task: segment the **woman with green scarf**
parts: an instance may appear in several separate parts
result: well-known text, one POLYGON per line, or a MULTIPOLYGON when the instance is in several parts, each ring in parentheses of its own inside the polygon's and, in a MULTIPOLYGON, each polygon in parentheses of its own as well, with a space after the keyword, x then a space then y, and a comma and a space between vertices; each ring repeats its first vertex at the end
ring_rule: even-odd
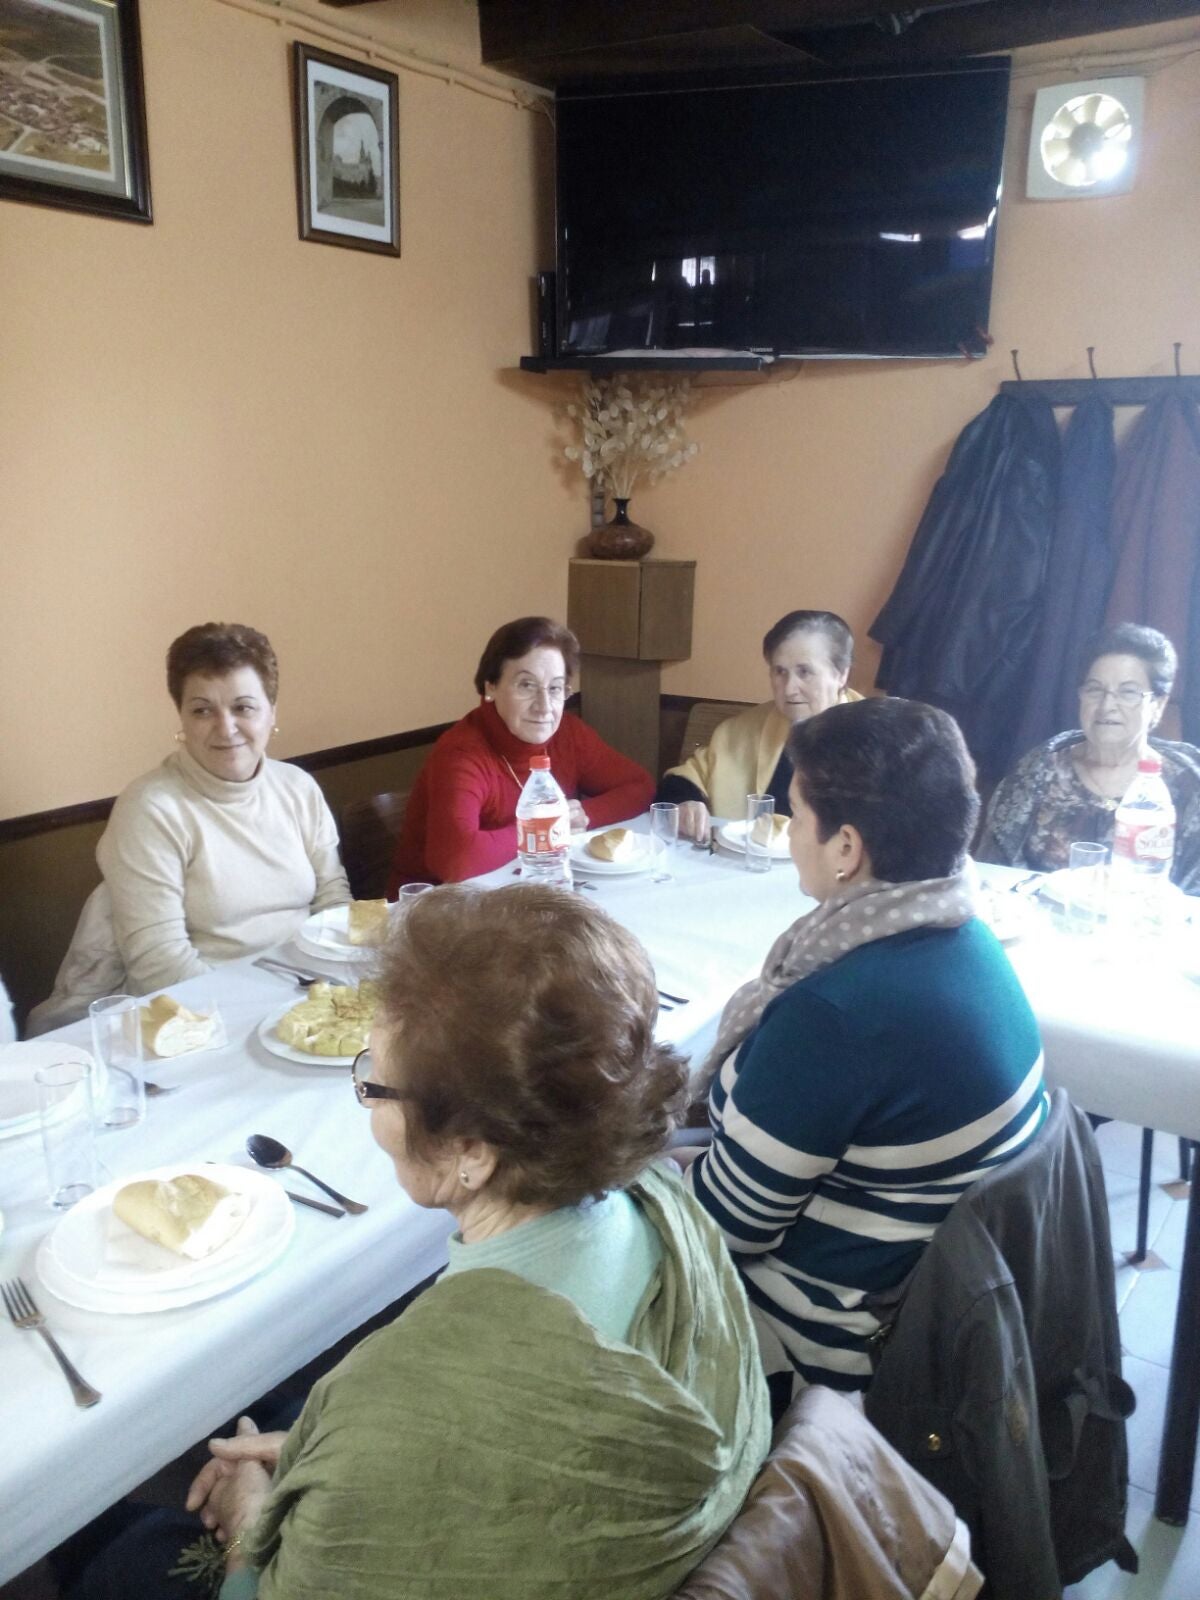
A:
POLYGON ((738 1512, 770 1446, 769 1405, 744 1293, 717 1230, 670 1169, 650 1165, 664 1145, 686 1080, 682 1058, 653 1038, 657 1003, 653 968, 638 941, 582 896, 518 884, 491 892, 453 886, 418 899, 384 961, 380 1015, 353 1077, 375 1140, 418 1205, 448 1209, 457 1221, 446 1274, 394 1322, 366 1339, 317 1385, 288 1433, 258 1434, 245 1418, 235 1439, 217 1441, 187 1500, 226 1551, 221 1600, 465 1600, 666 1600, 711 1549, 738 1512))

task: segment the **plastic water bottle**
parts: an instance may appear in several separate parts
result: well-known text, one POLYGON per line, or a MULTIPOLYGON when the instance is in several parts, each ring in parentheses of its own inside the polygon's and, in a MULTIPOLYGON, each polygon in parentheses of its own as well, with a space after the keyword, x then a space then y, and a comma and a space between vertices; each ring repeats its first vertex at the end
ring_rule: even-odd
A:
POLYGON ((1163 776, 1161 759, 1153 752, 1139 759, 1137 775, 1121 800, 1116 813, 1112 857, 1111 891, 1114 912, 1129 925, 1141 928, 1162 926, 1174 852, 1176 812, 1163 776))
POLYGON ((551 774, 549 756, 531 757, 529 777, 522 791, 516 810, 518 849, 522 883, 553 884, 571 887, 573 882, 569 855, 571 834, 569 804, 563 792, 551 774))

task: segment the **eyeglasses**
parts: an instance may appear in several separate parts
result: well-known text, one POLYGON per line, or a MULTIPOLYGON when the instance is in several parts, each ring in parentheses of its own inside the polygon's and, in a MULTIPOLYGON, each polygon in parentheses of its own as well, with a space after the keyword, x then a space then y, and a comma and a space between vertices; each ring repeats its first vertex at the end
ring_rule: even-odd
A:
POLYGON ((1081 699, 1088 704, 1097 705, 1110 695, 1123 707, 1130 709, 1137 707, 1148 698, 1155 698, 1154 690, 1143 690, 1131 684, 1123 684, 1114 689, 1093 680, 1088 680, 1081 686, 1080 693, 1081 699))
POLYGON ((372 1066, 370 1050, 366 1049, 357 1054, 352 1064, 352 1071, 354 1090, 360 1104, 366 1105, 372 1100, 394 1100, 401 1101, 406 1097, 398 1091, 370 1080, 372 1066))
POLYGON ((545 686, 530 678, 520 678, 512 685, 512 692, 518 698, 524 700, 533 700, 544 694, 551 702, 564 702, 568 694, 568 685, 560 680, 545 686))

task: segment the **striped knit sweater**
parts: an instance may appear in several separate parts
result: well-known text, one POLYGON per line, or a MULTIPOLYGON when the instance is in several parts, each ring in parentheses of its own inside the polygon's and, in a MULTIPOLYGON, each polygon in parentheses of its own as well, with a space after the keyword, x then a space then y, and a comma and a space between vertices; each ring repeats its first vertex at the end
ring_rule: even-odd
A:
POLYGON ((1011 1158, 1039 1129, 1047 1112, 1038 1029, 1026 998, 1001 947, 985 925, 974 919, 958 929, 917 929, 863 946, 788 989, 767 1007, 757 1027, 723 1065, 710 1095, 714 1145, 688 1172, 694 1192, 722 1229, 747 1286, 768 1371, 792 1369, 801 1379, 845 1389, 866 1389, 870 1374, 867 1341, 878 1326, 863 1297, 899 1285, 961 1192, 991 1167, 1011 1158))

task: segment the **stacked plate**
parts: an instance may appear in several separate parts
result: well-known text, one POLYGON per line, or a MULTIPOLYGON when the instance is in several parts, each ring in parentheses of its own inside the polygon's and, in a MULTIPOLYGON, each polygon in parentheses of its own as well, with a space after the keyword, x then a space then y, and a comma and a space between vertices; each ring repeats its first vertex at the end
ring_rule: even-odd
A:
MULTIPOLYGON (((69 1062, 93 1064, 93 1057, 80 1047, 67 1044, 35 1041, 0 1046, 0 1141, 39 1131, 38 1095, 33 1073, 40 1067, 69 1062)), ((58 1120, 70 1114, 74 1104, 73 1097, 67 1097, 56 1109, 54 1115, 58 1120)), ((94 1091, 99 1096, 102 1084, 95 1082, 94 1091)))
POLYGON ((587 847, 589 840, 608 830, 598 830, 597 833, 575 837, 570 848, 570 858, 573 869, 600 876, 621 876, 646 872, 653 863, 652 841, 648 835, 635 834, 632 853, 624 859, 613 861, 603 860, 591 854, 587 847))
POLYGON ((295 1224, 293 1208, 284 1190, 263 1174, 242 1167, 177 1163, 113 1183, 85 1198, 64 1215, 39 1248, 36 1264, 41 1283, 62 1301, 88 1311, 115 1314, 144 1314, 178 1308, 212 1298, 244 1283, 268 1268, 287 1249, 295 1224), (197 1171, 230 1191, 244 1195, 250 1204, 249 1213, 239 1230, 216 1251, 194 1262, 141 1238, 113 1215, 112 1204, 116 1192, 128 1183, 143 1180, 164 1180, 197 1171))
MULTIPOLYGON (((717 829, 717 838, 722 845, 735 852, 744 854, 746 850, 747 823, 743 821, 731 821, 720 825, 717 829)), ((788 836, 786 831, 772 838, 767 852, 772 859, 787 860, 790 856, 788 836)))
MULTIPOLYGON (((348 932, 350 906, 345 904, 320 911, 309 917, 295 937, 295 941, 299 948, 326 961, 369 961, 377 952, 376 947, 351 944, 348 932)), ((398 908, 394 905, 388 909, 393 928, 398 908)))

